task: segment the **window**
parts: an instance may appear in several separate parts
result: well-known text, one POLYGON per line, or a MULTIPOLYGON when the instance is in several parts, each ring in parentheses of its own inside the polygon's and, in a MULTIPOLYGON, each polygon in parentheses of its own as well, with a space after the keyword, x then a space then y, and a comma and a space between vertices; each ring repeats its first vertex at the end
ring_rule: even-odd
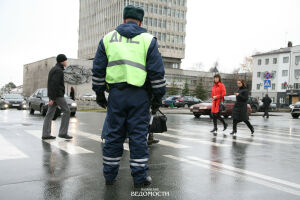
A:
POLYGON ((269 58, 265 59, 265 65, 268 65, 269 63, 269 59, 267 59, 269 58))
POLYGON ((284 77, 288 76, 288 70, 282 70, 282 77, 284 77))
POLYGON ((294 89, 300 89, 300 83, 294 83, 294 89))
POLYGON ((272 86, 272 90, 275 90, 275 84, 273 82, 272 86))
POLYGON ((260 78, 261 76, 261 72, 257 72, 257 77, 260 78))
POLYGON ((295 65, 299 65, 300 61, 300 56, 296 56, 295 59, 295 65))
POLYGON ((286 83, 282 83, 281 85, 281 89, 287 89, 287 84, 286 83))
POLYGON ((277 64, 277 58, 273 58, 273 64, 277 64))
POLYGON ((283 57, 283 63, 289 63, 289 57, 283 57))
POLYGON ((261 59, 258 59, 258 65, 261 65, 261 59))
POLYGON ((257 85, 256 89, 259 90, 260 90, 260 84, 257 84, 257 85))
POLYGON ((297 69, 294 71, 295 77, 297 80, 300 78, 300 69, 297 69))

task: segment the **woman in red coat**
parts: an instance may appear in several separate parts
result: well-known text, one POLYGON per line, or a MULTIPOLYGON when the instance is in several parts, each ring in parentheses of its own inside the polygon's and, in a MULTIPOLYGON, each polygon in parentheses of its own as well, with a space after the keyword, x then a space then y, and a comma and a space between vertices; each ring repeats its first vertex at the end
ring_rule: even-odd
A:
POLYGON ((224 130, 222 131, 225 131, 228 125, 221 116, 220 113, 219 109, 219 105, 221 101, 224 101, 224 96, 226 96, 226 90, 225 85, 221 82, 221 78, 219 74, 216 74, 214 77, 214 84, 212 88, 212 95, 211 95, 213 100, 212 103, 211 113, 212 115, 214 125, 214 129, 211 132, 215 134, 216 136, 217 132, 217 119, 218 119, 222 122, 224 126, 224 130))

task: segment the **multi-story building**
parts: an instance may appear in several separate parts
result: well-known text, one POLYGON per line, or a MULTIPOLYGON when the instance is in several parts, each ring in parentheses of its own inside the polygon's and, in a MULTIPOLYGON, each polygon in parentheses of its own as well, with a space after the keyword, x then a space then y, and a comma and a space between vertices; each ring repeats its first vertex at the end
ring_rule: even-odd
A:
POLYGON ((300 89, 300 45, 294 46, 289 41, 288 47, 262 53, 258 53, 253 56, 254 67, 253 71, 252 82, 252 95, 261 99, 267 93, 271 98, 273 102, 279 105, 288 105, 295 102, 299 101, 300 89), (271 83, 269 88, 265 87, 264 86, 265 75, 268 71, 271 75, 271 83))
POLYGON ((123 22, 122 15, 124 6, 131 5, 142 7, 145 11, 145 15, 143 23, 143 27, 147 29, 149 33, 155 36, 158 40, 159 46, 164 62, 165 68, 180 68, 181 62, 185 55, 186 16, 187 10, 187 0, 80 0, 79 36, 78 49, 78 58, 87 59, 93 59, 100 40, 104 35, 113 30, 120 24, 123 22))

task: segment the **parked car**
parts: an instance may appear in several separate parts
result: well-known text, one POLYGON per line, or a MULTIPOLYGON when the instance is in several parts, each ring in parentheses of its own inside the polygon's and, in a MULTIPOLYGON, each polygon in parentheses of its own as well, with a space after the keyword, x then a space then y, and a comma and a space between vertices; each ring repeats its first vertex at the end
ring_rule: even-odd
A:
POLYGON ((5 94, 1 99, 1 109, 13 108, 17 108, 19 110, 26 109, 26 101, 25 101, 23 96, 19 94, 5 94))
MULTIPOLYGON (((212 101, 207 101, 209 102, 205 102, 198 104, 196 104, 190 107, 190 111, 193 112, 194 116, 197 118, 198 118, 202 115, 207 115, 211 116, 211 111, 212 101)), ((232 96, 225 96, 224 99, 225 111, 221 112, 221 115, 225 118, 227 118, 232 115, 233 108, 236 101, 236 96, 234 95, 230 95, 232 96)), ((252 110, 250 104, 247 105, 248 109, 248 114, 251 115, 252 110)))
POLYGON ((172 96, 168 97, 164 100, 162 100, 162 106, 165 107, 169 107, 172 103, 174 107, 174 105, 176 100, 180 98, 180 96, 172 96))
MULTIPOLYGON (((269 111, 273 111, 277 110, 277 105, 275 103, 271 103, 269 109, 269 111)), ((259 111, 262 112, 264 111, 263 104, 263 103, 260 99, 259 104, 259 111)))
POLYGON ((252 113, 256 113, 259 109, 259 103, 257 99, 258 98, 253 97, 249 97, 248 100, 248 104, 250 104, 252 111, 252 113))
POLYGON ((185 96, 183 97, 176 100, 175 99, 175 103, 174 106, 179 108, 180 107, 185 107, 187 108, 195 104, 200 103, 203 101, 195 97, 189 96, 185 96))
POLYGON ((81 98, 81 100, 88 101, 95 101, 96 99, 96 95, 94 94, 84 94, 81 98))
MULTIPOLYGON (((39 111, 44 117, 46 115, 48 108, 49 99, 47 95, 47 89, 45 88, 40 88, 42 89, 37 89, 28 99, 28 104, 30 112, 30 114, 34 114, 35 111, 39 111)), ((69 106, 71 112, 71 116, 76 116, 77 106, 76 102, 66 95, 65 96, 66 101, 69 106)), ((58 112, 60 115, 61 109, 60 111, 59 105, 57 111, 56 116, 58 112)))
POLYGON ((8 108, 8 104, 5 102, 3 98, 1 98, 0 101, 0 109, 3 110, 7 109, 8 108))
POLYGON ((293 105, 291 109, 291 113, 292 117, 296 119, 299 118, 300 114, 300 101, 298 102, 297 102, 294 104, 293 105))

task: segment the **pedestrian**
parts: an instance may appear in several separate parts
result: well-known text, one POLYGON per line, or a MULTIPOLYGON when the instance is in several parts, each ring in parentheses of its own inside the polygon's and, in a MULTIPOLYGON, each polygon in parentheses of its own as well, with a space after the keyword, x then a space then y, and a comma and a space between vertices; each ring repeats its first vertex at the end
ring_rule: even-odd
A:
POLYGON ((71 86, 70 97, 74 102, 75 100, 75 91, 73 87, 72 88, 71 86))
POLYGON ((267 118, 269 118, 269 108, 272 101, 270 97, 269 97, 267 93, 263 99, 262 99, 264 111, 263 119, 266 115, 267 118))
POLYGON ((127 136, 129 137, 130 159, 130 167, 135 187, 143 187, 151 184, 152 178, 147 174, 148 168, 147 162, 149 157, 147 142, 148 127, 150 120, 150 105, 153 112, 157 111, 161 103, 161 100, 166 91, 166 82, 164 78, 165 71, 161 55, 158 49, 157 39, 147 32, 147 30, 141 27, 144 15, 144 11, 141 7, 129 6, 124 7, 123 16, 124 23, 120 25, 114 30, 106 35, 100 41, 93 63, 93 89, 97 95, 96 100, 98 104, 104 108, 108 106, 107 111, 107 131, 103 148, 103 173, 106 181, 106 185, 112 185, 115 181, 118 173, 119 163, 123 153, 123 143, 127 136), (151 101, 147 90, 147 85, 151 85, 151 90, 153 97, 151 101), (109 88, 108 104, 105 98, 104 91, 109 88))
POLYGON ((237 130, 237 125, 238 123, 243 121, 248 127, 250 129, 252 137, 254 134, 254 129, 250 122, 249 121, 248 110, 247 106, 248 98, 248 90, 244 81, 244 80, 238 80, 237 82, 238 90, 236 94, 235 92, 236 97, 236 101, 234 106, 232 114, 233 122, 233 131, 229 134, 231 134, 234 136, 236 136, 237 130))
POLYGON ((226 130, 228 125, 221 116, 220 110, 219 109, 221 102, 225 101, 224 100, 224 96, 226 96, 226 90, 225 86, 221 81, 221 76, 218 74, 217 73, 214 77, 214 84, 212 88, 212 95, 211 93, 212 99, 212 104, 211 113, 213 120, 214 128, 210 131, 216 135, 217 133, 217 129, 218 131, 217 125, 217 121, 218 119, 222 122, 224 127, 223 131, 225 131, 226 130))
POLYGON ((50 71, 48 77, 48 94, 49 100, 47 113, 44 120, 43 128, 43 132, 42 139, 54 139, 57 137, 51 135, 51 124, 57 108, 59 106, 61 109, 63 115, 62 116, 58 137, 68 139, 72 139, 72 136, 68 136, 68 131, 70 115, 70 110, 68 105, 64 97, 65 93, 64 76, 63 68, 67 66, 67 57, 63 54, 59 54, 56 58, 57 63, 50 71))

